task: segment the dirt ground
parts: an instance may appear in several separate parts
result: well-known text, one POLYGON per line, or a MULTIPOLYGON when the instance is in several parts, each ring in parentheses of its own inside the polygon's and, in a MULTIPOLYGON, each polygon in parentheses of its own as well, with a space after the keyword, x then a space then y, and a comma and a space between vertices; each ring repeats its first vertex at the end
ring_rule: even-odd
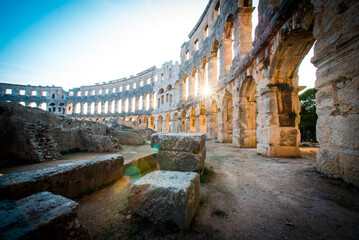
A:
POLYGON ((181 231, 174 226, 170 224, 160 226, 154 225, 130 212, 127 206, 127 194, 131 185, 131 179, 123 178, 110 186, 77 200, 79 204, 79 219, 89 231, 92 239, 359 239, 359 189, 342 181, 326 178, 315 170, 315 148, 301 148, 302 155, 306 158, 268 158, 257 154, 255 149, 238 149, 229 144, 206 141, 207 155, 205 167, 210 171, 205 177, 205 182, 201 184, 202 192, 202 201, 188 231, 181 231))

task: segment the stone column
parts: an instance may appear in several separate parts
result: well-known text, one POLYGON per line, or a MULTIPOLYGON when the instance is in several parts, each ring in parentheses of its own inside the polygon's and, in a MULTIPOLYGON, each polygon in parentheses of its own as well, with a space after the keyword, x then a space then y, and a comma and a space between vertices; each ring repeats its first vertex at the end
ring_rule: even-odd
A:
POLYGON ((355 1, 344 1, 345 10, 338 14, 338 1, 322 0, 324 1, 314 1, 317 5, 315 22, 313 31, 314 37, 317 41, 314 48, 315 55, 312 59, 313 64, 318 68, 316 73, 317 79, 315 86, 318 90, 316 94, 316 99, 318 119, 317 124, 317 138, 320 144, 320 148, 317 154, 317 166, 319 170, 335 177, 339 177, 356 185, 359 186, 359 92, 359 59, 358 20, 359 4, 355 1))
POLYGON ((196 115, 196 132, 199 133, 200 131, 200 127, 199 129, 200 125, 200 116, 198 115, 196 115))
POLYGON ((213 86, 218 82, 217 75, 217 57, 210 57, 209 60, 209 86, 213 86))
POLYGON ((239 35, 238 40, 238 45, 235 50, 235 54, 239 54, 241 58, 242 58, 248 54, 252 48, 252 34, 251 36, 252 30, 252 13, 254 9, 253 7, 241 7, 240 9, 239 7, 239 12, 238 16, 239 20, 237 22, 239 23, 238 30, 239 35))

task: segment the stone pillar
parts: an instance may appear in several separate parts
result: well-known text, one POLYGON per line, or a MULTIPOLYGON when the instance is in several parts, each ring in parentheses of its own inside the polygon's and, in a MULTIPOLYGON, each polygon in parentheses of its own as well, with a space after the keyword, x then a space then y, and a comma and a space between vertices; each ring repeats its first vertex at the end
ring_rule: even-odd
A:
POLYGON ((258 124, 257 129, 258 134, 257 139, 258 140, 257 149, 258 153, 271 157, 299 157, 300 155, 299 147, 300 137, 300 132, 298 128, 298 117, 293 116, 289 113, 294 113, 298 114, 300 112, 296 112, 295 99, 298 99, 294 90, 289 90, 281 91, 275 87, 267 87, 262 90, 258 100, 261 104, 258 105, 258 113, 257 120, 258 124))
POLYGON ((316 73, 317 79, 315 86, 318 90, 316 94, 317 114, 318 114, 317 127, 317 138, 320 144, 320 148, 317 154, 317 168, 321 171, 335 177, 339 177, 358 186, 359 186, 359 92, 359 61, 358 18, 359 6, 358 1, 346 1, 341 5, 342 11, 338 14, 339 5, 337 1, 324 0, 322 1, 313 1, 318 5, 316 9, 316 15, 313 33, 314 37, 317 41, 314 48, 315 55, 312 59, 313 64, 318 68, 316 73))
POLYGON ((190 117, 186 117, 186 130, 187 128, 186 132, 189 133, 190 131, 190 117))
POLYGON ((252 48, 252 34, 251 36, 252 30, 252 13, 254 9, 253 7, 241 7, 240 9, 239 7, 239 12, 238 16, 239 20, 237 22, 239 23, 238 30, 239 35, 237 48, 235 50, 235 54, 239 54, 241 58, 245 57, 250 51, 252 48))
POLYGON ((88 103, 87 106, 87 115, 91 115, 91 103, 88 103))
POLYGON ((198 115, 196 115, 196 133, 199 133, 200 131, 200 116, 198 115))
POLYGON ((257 146, 256 129, 256 114, 257 116, 256 109, 256 102, 248 102, 246 98, 242 98, 240 107, 239 112, 239 137, 238 141, 239 147, 248 148, 254 148, 257 146))

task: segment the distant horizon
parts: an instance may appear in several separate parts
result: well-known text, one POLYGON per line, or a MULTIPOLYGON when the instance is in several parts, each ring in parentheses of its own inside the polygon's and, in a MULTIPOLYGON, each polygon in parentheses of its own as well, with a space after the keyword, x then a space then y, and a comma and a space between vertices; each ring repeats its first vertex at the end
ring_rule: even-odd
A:
MULTIPOLYGON (((39 86, 53 86, 60 87, 67 91, 73 88, 99 84, 132 76, 154 66, 159 68, 166 62, 180 62, 180 46, 188 40, 188 35, 196 24, 205 9, 208 1, 199 1, 184 0, 180 2, 161 0, 154 2, 147 0, 122 1, 108 0, 60 0, 55 3, 42 0, 29 3, 24 0, 15 0, 10 3, 0 3, 0 21, 8 23, 0 32, 3 37, 0 41, 0 82, 4 83, 39 86)), ((299 78, 299 85, 305 85, 309 88, 314 87, 315 75, 315 68, 310 62, 310 58, 314 55, 311 49, 303 61, 298 72, 299 78)), ((254 31, 257 24, 257 9, 254 10, 252 22, 252 37, 254 40, 254 31)), ((253 1, 254 6, 258 6, 258 1, 253 1)))

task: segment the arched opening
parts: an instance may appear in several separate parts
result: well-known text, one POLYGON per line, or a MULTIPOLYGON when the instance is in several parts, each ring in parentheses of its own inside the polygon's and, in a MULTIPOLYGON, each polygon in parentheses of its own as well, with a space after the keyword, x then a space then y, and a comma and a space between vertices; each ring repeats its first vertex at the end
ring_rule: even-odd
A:
POLYGON ((269 66, 269 81, 267 85, 269 91, 265 92, 260 95, 260 102, 271 102, 271 106, 258 106, 258 119, 268 119, 269 115, 274 121, 258 121, 258 125, 257 130, 267 134, 267 136, 258 138, 257 151, 268 156, 279 157, 284 157, 288 156, 293 157, 300 156, 299 146, 300 138, 300 132, 298 128, 300 120, 299 114, 300 110, 300 105, 298 93, 300 89, 298 85, 298 69, 303 59, 310 49, 314 42, 312 32, 302 29, 298 29, 287 32, 281 39, 272 58, 266 57, 261 64, 269 66))
POLYGON ((123 103, 123 109, 125 113, 128 113, 129 109, 129 103, 128 98, 125 98, 124 102, 123 103))
POLYGON ((137 103, 138 107, 137 105, 137 108, 140 112, 143 108, 143 99, 141 94, 138 98, 137 103))
POLYGON ((204 104, 205 103, 203 103, 200 108, 199 123, 199 132, 204 133, 206 133, 206 108, 204 104))
POLYGON ((202 93, 203 89, 207 87, 208 85, 208 64, 207 57, 204 57, 202 60, 200 67, 200 84, 199 88, 200 94, 202 93))
POLYGON ((194 67, 191 74, 191 79, 190 90, 189 88, 190 92, 190 97, 192 98, 197 96, 198 94, 198 74, 197 69, 198 68, 194 67))
POLYGON ((189 93, 188 78, 188 77, 186 74, 183 79, 182 88, 182 102, 184 102, 188 99, 189 93))
POLYGON ((165 132, 170 132, 170 115, 168 114, 166 114, 165 119, 165 132))
POLYGON ((20 105, 25 106, 26 106, 25 102, 21 101, 23 102, 19 102, 20 105))
POLYGON ((208 134, 210 139, 218 139, 218 106, 216 101, 214 100, 212 100, 211 105, 211 110, 209 114, 209 129, 208 134))
MULTIPOLYGON (((45 111, 46 111, 47 107, 47 104, 45 103, 40 103, 39 106, 39 108, 45 111)), ((68 106, 71 106, 71 112, 67 113, 69 114, 72 114, 72 103, 69 103, 68 106)))
POLYGON ((98 103, 97 101, 96 112, 97 114, 101 114, 102 112, 102 106, 101 108, 102 105, 100 100, 98 103))
POLYGON ((150 95, 147 93, 145 96, 145 109, 147 112, 150 108, 150 95))
POLYGON ((110 105, 110 113, 115 113, 115 100, 111 100, 110 105))
POLYGON ((240 89, 239 97, 240 101, 239 116, 239 132, 238 147, 253 148, 257 146, 256 130, 257 126, 256 120, 257 118, 257 111, 256 94, 255 96, 257 85, 252 77, 246 77, 242 83, 240 89))
POLYGON ((144 117, 143 126, 145 128, 149 128, 149 121, 148 116, 146 116, 144 117))
POLYGON ((153 116, 150 117, 149 126, 148 127, 154 130, 155 130, 155 117, 153 116))
POLYGON ((95 104, 96 103, 92 102, 90 104, 90 114, 93 114, 91 115, 95 114, 95 104))
POLYGON ((233 44, 234 40, 233 38, 234 34, 233 35, 234 23, 234 16, 230 13, 227 17, 225 24, 223 38, 222 42, 223 44, 223 68, 224 74, 228 74, 232 65, 232 61, 234 54, 233 44))
POLYGON ((136 99, 137 98, 133 97, 132 96, 130 104, 131 108, 131 112, 135 112, 136 108, 136 99))
POLYGON ((122 101, 120 98, 117 102, 117 113, 122 113, 122 101))
POLYGON ((211 51, 211 55, 209 61, 209 85, 212 86, 214 85, 219 81, 219 77, 220 71, 219 72, 220 67, 219 54, 219 42, 216 40, 215 40, 212 46, 211 51))
POLYGON ((162 132, 163 130, 163 117, 160 115, 159 114, 157 121, 157 132, 162 132))
POLYGON ((223 126, 222 133, 222 142, 226 142, 230 143, 232 142, 233 122, 233 114, 232 116, 233 109, 232 94, 231 94, 228 92, 226 92, 223 99, 222 106, 222 122, 223 126))
POLYGON ((151 97, 151 108, 152 110, 156 109, 156 92, 154 92, 156 91, 152 92, 151 97))
POLYGON ((103 112, 104 114, 108 114, 109 106, 109 102, 107 101, 105 101, 103 107, 103 112))
POLYGON ((180 99, 181 93, 180 86, 180 82, 178 79, 175 83, 174 99, 174 102, 177 102, 177 98, 179 100, 182 100, 180 99))
MULTIPOLYGON (((75 106, 75 112, 76 114, 80 114, 81 110, 81 108, 80 103, 76 103, 75 106)), ((51 107, 51 104, 50 105, 51 107)))
POLYGON ((189 129, 191 133, 195 133, 196 131, 196 111, 193 107, 190 112, 190 129, 189 129))
POLYGON ((88 104, 86 101, 84 104, 83 102, 82 109, 82 114, 87 115, 88 113, 88 104))
POLYGON ((31 104, 30 102, 28 106, 33 108, 37 107, 37 104, 35 102, 31 102, 31 104))
POLYGON ((166 91, 168 91, 172 90, 172 85, 170 84, 166 87, 166 91))

